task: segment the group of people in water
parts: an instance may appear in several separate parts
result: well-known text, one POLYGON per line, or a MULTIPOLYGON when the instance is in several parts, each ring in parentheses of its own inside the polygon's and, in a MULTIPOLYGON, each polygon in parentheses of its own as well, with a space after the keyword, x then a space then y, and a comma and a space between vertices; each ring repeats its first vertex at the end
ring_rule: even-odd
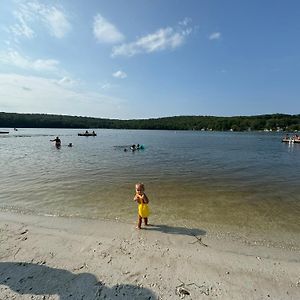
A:
MULTIPOLYGON (((137 150, 145 149, 144 148, 144 146, 139 144, 132 144, 129 149, 133 152, 137 150)), ((58 150, 61 146, 61 140, 58 136, 54 139, 50 140, 51 142, 55 142, 55 145, 58 150)), ((71 143, 70 143, 66 146, 71 147, 74 145, 71 143)), ((124 152, 128 151, 127 150, 127 148, 124 148, 124 152)))
MULTIPOLYGON (((144 146, 139 144, 135 145, 136 144, 132 144, 130 147, 130 150, 134 152, 134 151, 144 149, 144 146)), ((124 152, 128 151, 126 150, 128 149, 124 148, 124 152)))

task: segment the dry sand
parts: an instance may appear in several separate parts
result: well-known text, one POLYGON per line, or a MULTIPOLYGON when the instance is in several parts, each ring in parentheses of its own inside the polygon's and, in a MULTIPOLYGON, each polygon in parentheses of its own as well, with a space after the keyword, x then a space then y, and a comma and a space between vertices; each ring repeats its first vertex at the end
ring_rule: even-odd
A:
POLYGON ((182 227, 173 227, 162 225, 150 226, 146 229, 138 230, 133 225, 118 222, 67 218, 21 215, 4 212, 0 212, 0 299, 166 299, 300 299, 300 251, 297 242, 291 244, 261 243, 259 239, 251 238, 235 238, 230 233, 216 234, 206 229, 189 229, 182 227))

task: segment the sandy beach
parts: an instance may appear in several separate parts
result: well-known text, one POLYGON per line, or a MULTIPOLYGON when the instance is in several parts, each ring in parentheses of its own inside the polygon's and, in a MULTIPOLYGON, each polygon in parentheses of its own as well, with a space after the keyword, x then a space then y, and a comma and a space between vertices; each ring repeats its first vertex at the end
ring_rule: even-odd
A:
POLYGON ((0 299, 159 299, 300 299, 300 253, 299 244, 282 245, 260 243, 258 239, 233 238, 228 232, 216 234, 206 229, 192 229, 155 224, 141 230, 136 230, 134 224, 125 224, 121 222, 25 215, 7 212, 0 212, 0 299))

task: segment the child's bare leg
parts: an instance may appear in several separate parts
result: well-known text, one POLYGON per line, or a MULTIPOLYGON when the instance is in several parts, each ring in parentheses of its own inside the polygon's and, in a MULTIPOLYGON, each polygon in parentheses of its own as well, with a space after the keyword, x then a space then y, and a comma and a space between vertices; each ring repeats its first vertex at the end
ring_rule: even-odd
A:
POLYGON ((147 227, 148 225, 148 218, 144 218, 144 223, 147 227))
POLYGON ((140 229, 141 229, 142 221, 142 217, 138 216, 138 221, 137 228, 140 229))

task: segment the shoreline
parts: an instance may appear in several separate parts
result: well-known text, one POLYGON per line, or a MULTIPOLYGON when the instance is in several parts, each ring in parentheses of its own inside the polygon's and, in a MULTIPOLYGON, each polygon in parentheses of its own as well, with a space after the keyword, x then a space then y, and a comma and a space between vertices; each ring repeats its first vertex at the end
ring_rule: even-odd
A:
POLYGON ((128 224, 115 221, 24 215, 0 211, 0 299, 7 299, 181 299, 266 299, 297 299, 300 295, 300 248, 279 247, 275 245, 254 243, 233 237, 227 232, 217 234, 205 229, 191 229, 161 225, 154 225, 142 230, 136 230, 133 224, 128 224))
MULTIPOLYGON (((300 250, 300 231, 276 229, 266 229, 245 226, 209 223, 204 221, 192 228, 183 223, 179 223, 177 227, 174 223, 167 223, 160 225, 166 229, 162 231, 168 231, 173 234, 183 232, 188 235, 193 235, 194 232, 198 232, 206 238, 213 240, 227 240, 228 242, 237 241, 246 245, 262 246, 285 249, 293 251, 300 250)), ((135 227, 136 221, 133 217, 130 223, 128 219, 116 218, 87 217, 78 215, 58 215, 46 213, 41 213, 39 214, 30 210, 26 211, 14 210, 8 209, 0 209, 0 218, 4 216, 9 216, 14 219, 14 216, 22 216, 26 219, 37 218, 47 218, 73 220, 73 222, 89 222, 93 223, 97 222, 102 223, 115 223, 126 226, 135 227)), ((151 215, 150 221, 156 224, 161 224, 161 220, 151 215)), ((160 231, 157 228, 152 230, 160 231)), ((143 229, 148 229, 144 227, 143 229)))

